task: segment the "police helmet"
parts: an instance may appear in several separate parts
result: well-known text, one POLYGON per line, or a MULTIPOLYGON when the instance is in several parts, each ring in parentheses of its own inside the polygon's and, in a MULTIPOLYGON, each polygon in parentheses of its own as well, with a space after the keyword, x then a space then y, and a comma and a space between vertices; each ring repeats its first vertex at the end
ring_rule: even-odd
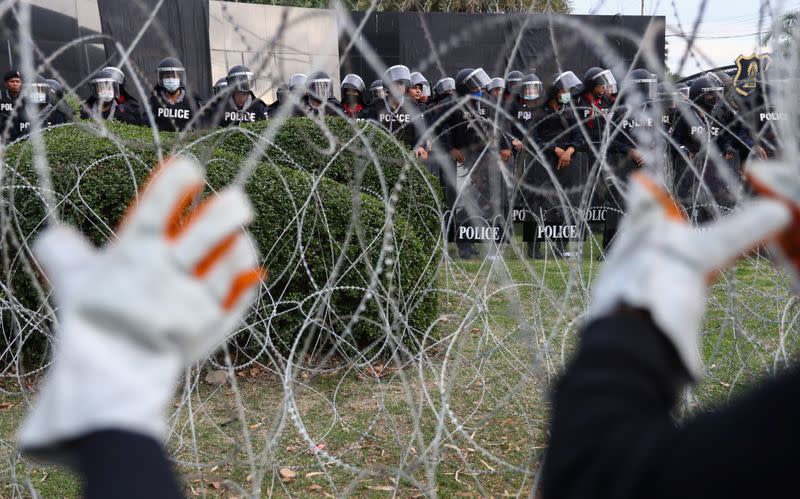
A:
MULTIPOLYGON (((177 59, 173 57, 168 57, 161 60, 157 67, 157 75, 158 85, 170 92, 174 92, 185 86, 185 69, 182 63, 177 59)), ((114 77, 109 71, 109 75, 114 77)))
POLYGON ((226 79, 228 88, 229 86, 233 91, 249 93, 253 91, 255 79, 252 71, 247 66, 241 65, 236 65, 229 69, 226 79))

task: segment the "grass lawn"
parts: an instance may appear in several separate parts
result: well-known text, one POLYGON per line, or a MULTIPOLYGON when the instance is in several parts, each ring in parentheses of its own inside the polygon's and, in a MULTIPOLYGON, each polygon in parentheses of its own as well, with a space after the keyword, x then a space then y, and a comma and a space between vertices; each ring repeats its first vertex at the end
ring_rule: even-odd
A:
MULTIPOLYGON (((433 484, 439 497, 527 496, 547 442, 547 389, 571 354, 598 265, 596 243, 586 242, 584 259, 527 260, 521 243, 506 247, 502 257, 472 261, 449 260, 441 267, 442 319, 423 359, 401 365, 380 360, 368 365, 304 369, 295 367, 287 381, 279 362, 265 360, 233 374, 225 386, 205 383, 206 370, 194 372, 175 403, 169 447, 182 473, 187 496, 240 497, 250 494, 304 497, 308 496, 417 497, 433 484)), ((683 416, 721 404, 766 375, 782 368, 796 347, 795 320, 798 311, 791 304, 786 280, 765 258, 755 255, 720 277, 713 291, 702 345, 708 376, 688 394, 677 413, 683 416)), ((30 496, 27 487, 34 487, 42 497, 77 497, 78 482, 68 473, 30 466, 13 452, 13 433, 26 402, 18 395, 0 395, 0 496, 30 496)), ((12 378, 3 380, 7 391, 20 392, 12 378)))

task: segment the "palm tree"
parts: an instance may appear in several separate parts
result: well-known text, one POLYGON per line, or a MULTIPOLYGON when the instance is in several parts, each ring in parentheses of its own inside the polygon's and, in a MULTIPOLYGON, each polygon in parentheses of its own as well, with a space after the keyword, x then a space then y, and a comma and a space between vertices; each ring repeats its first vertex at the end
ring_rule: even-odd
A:
POLYGON ((796 10, 787 12, 781 16, 780 30, 777 29, 777 23, 774 29, 762 36, 760 41, 762 46, 767 45, 777 35, 777 48, 787 48, 798 34, 797 28, 800 22, 800 11, 796 10))

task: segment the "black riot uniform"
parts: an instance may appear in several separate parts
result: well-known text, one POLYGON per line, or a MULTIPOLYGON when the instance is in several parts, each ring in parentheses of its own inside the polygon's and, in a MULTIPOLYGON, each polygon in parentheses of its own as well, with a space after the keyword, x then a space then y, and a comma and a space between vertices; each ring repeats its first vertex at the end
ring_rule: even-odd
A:
MULTIPOLYGON (((574 208, 580 205, 582 191, 587 178, 586 165, 577 161, 574 153, 583 148, 584 140, 577 120, 569 104, 572 96, 582 88, 580 81, 571 70, 554 76, 542 105, 537 107, 530 121, 529 137, 536 145, 540 152, 533 163, 525 167, 523 193, 528 209, 541 221, 552 223, 564 223, 563 215, 565 202, 574 208), (568 164, 559 168, 559 150, 571 156, 568 164)), ((541 257, 541 242, 538 238, 534 247, 529 247, 529 256, 541 257)), ((563 246, 560 242, 557 248, 557 252, 563 252, 563 246)))
POLYGON ((452 205, 454 216, 449 223, 455 232, 454 236, 462 258, 472 258, 478 254, 471 238, 462 237, 477 229, 490 228, 493 234, 507 233, 509 229, 506 218, 508 204, 504 173, 501 169, 499 151, 510 150, 510 145, 502 128, 491 119, 490 102, 484 98, 484 90, 491 80, 482 68, 464 68, 457 74, 455 80, 457 99, 450 101, 449 107, 443 110, 441 143, 444 148, 450 152, 451 162, 443 172, 448 193, 454 197, 452 205))
POLYGON ((710 215, 709 204, 714 203, 726 206, 730 201, 726 176, 735 173, 722 171, 728 168, 720 155, 710 154, 712 149, 716 144, 722 130, 721 125, 714 120, 713 111, 718 101, 718 97, 723 90, 704 76, 695 80, 690 87, 690 101, 679 112, 672 130, 672 138, 675 144, 670 157, 673 170, 674 188, 677 197, 694 219, 704 222, 710 215))
POLYGON ((113 66, 108 66, 103 69, 108 71, 111 77, 118 84, 118 90, 116 99, 117 105, 122 107, 123 111, 133 116, 137 116, 141 117, 143 113, 142 107, 139 101, 127 90, 126 83, 126 76, 122 70, 113 66))
POLYGON ((131 105, 130 99, 124 103, 120 102, 121 97, 118 81, 108 69, 108 67, 98 71, 89 79, 88 84, 91 96, 83 103, 80 116, 85 119, 92 118, 103 120, 115 120, 130 124, 142 124, 142 117, 138 113, 138 108, 131 105))
MULTIPOLYGON (((14 122, 17 113, 18 105, 21 101, 22 91, 13 95, 8 88, 4 88, 0 93, 0 130, 3 138, 9 138, 13 130, 14 122)), ((5 83, 12 79, 17 79, 22 80, 21 72, 14 70, 10 70, 4 76, 5 83)))
POLYGON ((46 79, 47 82, 50 88, 50 95, 49 100, 57 111, 63 115, 66 121, 74 121, 75 118, 73 109, 64 101, 64 92, 62 84, 54 79, 46 79))
POLYGON ((200 115, 202 103, 199 97, 191 95, 185 89, 185 69, 180 61, 169 56, 160 62, 157 69, 157 83, 149 99, 149 105, 155 121, 155 126, 161 131, 182 131, 188 128, 199 128, 202 124, 203 117, 200 115))
POLYGON ((647 159, 663 154, 662 123, 662 113, 658 97, 658 83, 655 75, 644 69, 634 69, 624 81, 618 101, 618 106, 614 118, 610 124, 613 128, 614 139, 617 143, 617 149, 621 154, 617 161, 609 165, 610 174, 606 176, 605 218, 602 247, 605 254, 616 234, 621 213, 625 205, 624 196, 630 175, 637 169, 645 165, 647 159))
POLYGON ((387 97, 377 101, 366 107, 357 115, 359 120, 368 120, 376 122, 402 142, 407 143, 415 152, 419 147, 424 147, 425 121, 421 110, 413 100, 406 97, 405 94, 410 83, 410 72, 407 67, 400 65, 389 67, 384 76, 384 85, 389 89, 387 97), (393 85, 399 87, 395 90, 391 90, 393 85))
POLYGON ((34 108, 42 129, 67 122, 66 116, 57 109, 51 101, 51 88, 44 77, 37 75, 32 82, 23 84, 23 96, 16 111, 9 133, 9 139, 15 140, 30 134, 33 117, 27 114, 26 106, 29 102, 34 108))
POLYGON ((288 85, 284 84, 280 84, 276 90, 276 100, 268 105, 267 110, 268 116, 275 116, 285 104, 287 100, 287 96, 289 91, 288 85))
POLYGON ((254 75, 246 66, 238 65, 231 68, 228 73, 227 78, 229 97, 223 101, 215 113, 219 126, 227 126, 264 120, 268 118, 268 112, 266 104, 255 96, 253 92, 254 84, 254 75))

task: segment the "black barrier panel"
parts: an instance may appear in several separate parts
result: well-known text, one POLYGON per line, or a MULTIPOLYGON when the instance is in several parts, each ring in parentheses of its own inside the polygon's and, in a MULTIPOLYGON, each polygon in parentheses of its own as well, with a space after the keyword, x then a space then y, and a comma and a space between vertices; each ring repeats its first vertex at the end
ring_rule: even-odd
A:
MULTIPOLYGON (((559 71, 558 62, 579 74, 592 66, 608 67, 610 63, 601 60, 597 36, 605 38, 625 66, 617 68, 622 75, 640 52, 664 54, 665 17, 661 16, 566 16, 569 21, 579 22, 595 30, 597 34, 580 35, 576 28, 554 21, 550 15, 517 13, 499 14, 475 14, 428 12, 372 12, 360 33, 363 40, 371 46, 387 66, 400 63, 422 72, 433 82, 445 76, 453 76, 463 67, 482 67, 492 75, 504 75, 517 40, 521 36, 519 48, 510 65, 524 72, 534 71, 541 77, 559 71), (654 46, 644 47, 635 41, 654 40, 654 46), (643 37, 648 29, 656 31, 652 37, 643 37), (633 36, 629 39, 622 35, 623 31, 633 36), (553 48, 552 39, 559 45, 553 48)), ((347 53, 350 38, 343 34, 340 40, 341 74, 358 73, 368 82, 380 77, 354 45, 347 53)), ((636 64, 663 77, 663 60, 656 67, 647 67, 648 62, 640 57, 636 64)), ((353 24, 358 25, 364 20, 365 12, 351 12, 353 24)))
MULTIPOLYGON (((93 70, 105 65, 106 59, 100 32, 81 24, 80 20, 90 19, 96 16, 96 6, 86 2, 76 2, 72 0, 48 0, 47 7, 30 5, 32 37, 35 41, 37 50, 33 53, 35 67, 39 65, 57 51, 61 54, 49 62, 43 76, 49 78, 57 76, 66 85, 76 87, 79 92, 87 92, 85 85, 79 85, 93 70), (75 44, 66 50, 63 48, 79 37, 97 37, 88 41, 75 44)), ((22 69, 18 50, 19 30, 17 19, 18 8, 7 8, 2 17, 2 32, 0 32, 0 66, 4 71, 9 68, 22 69)))
POLYGON ((559 169, 544 163, 532 155, 527 154, 519 190, 523 208, 536 213, 549 211, 552 207, 564 205, 567 201, 573 208, 579 207, 586 191, 589 187, 589 170, 588 157, 585 153, 579 152, 574 154, 570 166, 559 169))
MULTIPOLYGON (((130 55, 131 62, 151 84, 155 84, 157 64, 165 57, 177 57, 186 68, 187 90, 204 98, 209 96, 212 84, 209 37, 209 0, 164 0, 159 9, 153 22, 135 46, 130 55)), ((98 0, 103 33, 113 39, 105 41, 106 52, 114 63, 117 56, 114 41, 118 42, 124 47, 130 47, 158 4, 160 0, 139 0, 127 2, 116 0, 98 0)))
POLYGON ((668 171, 670 175, 672 195, 684 209, 691 220, 701 222, 713 217, 713 212, 707 207, 711 206, 734 207, 741 187, 741 164, 738 153, 734 153, 733 158, 727 161, 720 155, 700 153, 688 161, 675 150, 670 156, 668 171))

